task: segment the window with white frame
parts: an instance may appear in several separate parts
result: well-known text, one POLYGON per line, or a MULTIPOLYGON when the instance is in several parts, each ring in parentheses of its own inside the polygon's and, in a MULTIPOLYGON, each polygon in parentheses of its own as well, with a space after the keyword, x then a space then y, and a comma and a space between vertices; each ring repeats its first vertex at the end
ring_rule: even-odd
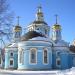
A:
POLYGON ((10 57, 13 57, 13 52, 10 52, 10 57))
POLYGON ((10 67, 13 67, 14 65, 14 60, 12 59, 10 59, 10 67))
POLYGON ((60 58, 56 58, 56 66, 60 66, 61 65, 60 58))
POLYGON ((37 62, 37 49, 35 48, 31 48, 30 51, 30 59, 29 59, 31 64, 36 64, 37 62))
POLYGON ((49 50, 45 49, 43 51, 43 62, 44 64, 48 64, 48 51, 49 50))

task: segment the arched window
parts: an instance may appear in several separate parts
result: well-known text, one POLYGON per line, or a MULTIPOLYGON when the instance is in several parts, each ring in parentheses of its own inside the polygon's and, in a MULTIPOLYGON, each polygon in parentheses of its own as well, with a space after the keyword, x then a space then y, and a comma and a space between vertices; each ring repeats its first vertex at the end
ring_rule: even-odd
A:
POLYGON ((49 50, 45 49, 43 51, 43 63, 46 64, 48 63, 48 51, 49 50))
POLYGON ((14 56, 13 52, 10 52, 10 57, 13 57, 14 56))
POLYGON ((58 68, 61 64, 60 58, 56 58, 56 65, 58 68))
POLYGON ((14 59, 12 57, 10 60, 10 65, 9 63, 10 67, 14 67, 14 59))
POLYGON ((30 64, 36 64, 37 62, 37 52, 36 48, 31 48, 30 51, 30 56, 29 61, 30 59, 30 64))

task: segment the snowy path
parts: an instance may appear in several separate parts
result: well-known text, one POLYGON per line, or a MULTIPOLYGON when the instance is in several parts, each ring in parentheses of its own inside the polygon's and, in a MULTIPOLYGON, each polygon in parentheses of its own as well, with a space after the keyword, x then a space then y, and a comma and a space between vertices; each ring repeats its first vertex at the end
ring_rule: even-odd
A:
POLYGON ((52 72, 54 71, 21 71, 11 70, 13 71, 5 70, 0 70, 0 75, 57 75, 57 71, 52 72))
POLYGON ((75 75, 75 69, 70 69, 72 70, 68 70, 58 71, 59 70, 53 71, 24 71, 12 70, 0 70, 0 75, 75 75))

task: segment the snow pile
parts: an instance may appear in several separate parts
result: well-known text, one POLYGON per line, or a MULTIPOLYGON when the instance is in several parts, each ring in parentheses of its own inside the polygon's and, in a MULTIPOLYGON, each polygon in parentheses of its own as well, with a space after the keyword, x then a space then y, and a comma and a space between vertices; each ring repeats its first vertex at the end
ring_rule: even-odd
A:
POLYGON ((40 37, 36 37, 29 40, 37 40, 46 41, 50 41, 50 38, 40 37))
POLYGON ((75 75, 75 67, 70 68, 72 69, 62 70, 63 71, 60 70, 57 75, 75 75))

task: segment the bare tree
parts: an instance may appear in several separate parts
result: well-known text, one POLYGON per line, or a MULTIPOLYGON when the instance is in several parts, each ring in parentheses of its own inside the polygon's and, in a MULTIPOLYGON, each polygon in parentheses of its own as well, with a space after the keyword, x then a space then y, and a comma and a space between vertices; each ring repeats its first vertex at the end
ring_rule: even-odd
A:
POLYGON ((0 49, 2 53, 2 58, 4 62, 4 52, 5 42, 6 44, 8 40, 9 41, 12 34, 11 35, 12 22, 13 18, 13 14, 10 12, 9 7, 8 0, 0 0, 0 49))
MULTIPOLYGON (((9 11, 9 7, 8 0, 0 0, 0 34, 1 36, 0 37, 1 39, 5 37, 6 35, 9 40, 10 38, 11 32, 10 34, 11 30, 10 32, 12 26, 13 14, 9 11)), ((5 41, 4 39, 3 41, 5 41)))
POLYGON ((8 8, 7 0, 0 0, 0 14, 2 14, 6 12, 8 8))

